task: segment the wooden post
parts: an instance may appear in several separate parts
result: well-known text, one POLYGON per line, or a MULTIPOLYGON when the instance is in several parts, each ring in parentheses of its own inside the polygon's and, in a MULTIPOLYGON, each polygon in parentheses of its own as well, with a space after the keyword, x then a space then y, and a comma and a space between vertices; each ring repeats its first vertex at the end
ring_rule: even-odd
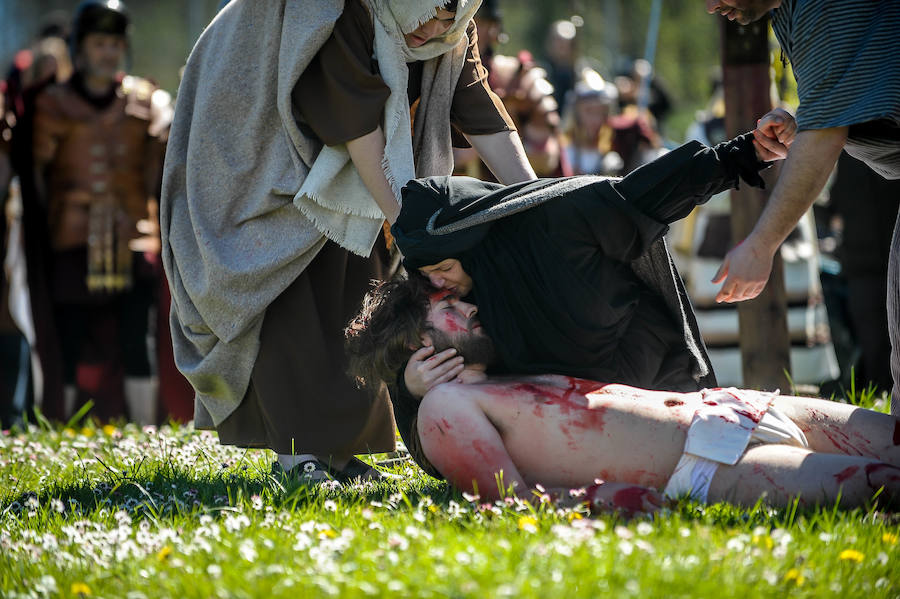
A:
MULTIPOLYGON (((750 388, 788 391, 790 387, 785 371, 790 369, 790 341, 787 323, 787 304, 784 280, 784 271, 780 253, 776 253, 770 279, 763 292, 754 300, 738 303, 740 342, 744 386, 750 388)), ((745 27, 721 17, 723 80, 726 111, 725 124, 728 135, 732 137, 755 128, 756 120, 771 109, 770 90, 768 33, 768 18, 762 19, 745 27)), ((742 185, 740 190, 731 191, 731 222, 732 240, 743 240, 750 233, 762 212, 768 198, 768 191, 742 185)))

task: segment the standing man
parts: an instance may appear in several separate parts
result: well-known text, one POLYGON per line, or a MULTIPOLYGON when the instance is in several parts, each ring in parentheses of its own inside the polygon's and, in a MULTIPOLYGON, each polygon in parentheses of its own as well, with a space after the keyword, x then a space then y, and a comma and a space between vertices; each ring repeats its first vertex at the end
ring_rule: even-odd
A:
MULTIPOLYGON (((735 302, 755 298, 766 285, 775 252, 822 189, 842 149, 888 179, 900 179, 900 4, 894 0, 849 0, 825 3, 811 0, 706 0, 706 10, 747 25, 771 12, 773 27, 785 57, 791 61, 797 82, 800 101, 796 117, 799 131, 765 209, 750 235, 728 253, 713 283, 724 281, 716 301, 735 302)), ((888 273, 887 309, 892 352, 893 395, 891 413, 900 416, 900 240, 900 220, 896 221, 888 273)))
POLYGON ((143 251, 134 251, 139 222, 154 218, 166 138, 172 112, 170 96, 148 81, 120 73, 127 52, 129 19, 121 2, 114 0, 85 0, 76 8, 69 42, 75 73, 67 82, 49 86, 36 97, 33 146, 37 199, 46 210, 51 260, 46 273, 62 357, 67 409, 92 398, 96 404, 93 414, 104 420, 126 414, 137 423, 156 423, 156 384, 151 375, 146 337, 156 275, 143 251))

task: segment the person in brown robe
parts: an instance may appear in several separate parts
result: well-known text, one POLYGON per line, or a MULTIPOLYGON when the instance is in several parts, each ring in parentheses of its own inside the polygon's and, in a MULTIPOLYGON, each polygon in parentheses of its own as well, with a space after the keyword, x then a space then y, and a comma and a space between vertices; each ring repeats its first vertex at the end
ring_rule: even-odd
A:
MULTIPOLYGON (((298 473, 312 481, 376 475, 374 471, 355 458, 355 454, 394 450, 394 432, 388 395, 383 389, 374 401, 369 393, 358 389, 346 374, 342 329, 358 309, 371 280, 383 277, 388 252, 381 238, 367 260, 354 255, 332 241, 327 241, 309 265, 266 310, 260 336, 260 347, 247 392, 239 406, 216 427, 221 443, 250 447, 268 447, 279 455, 274 469, 298 473)), ((380 166, 385 144, 380 124, 390 92, 373 57, 375 31, 372 14, 361 0, 349 0, 330 35, 292 89, 292 106, 300 128, 330 146, 345 144, 367 188, 392 224, 400 206, 380 166)), ((487 74, 480 61, 474 22, 467 24, 468 46, 462 72, 456 84, 450 112, 455 144, 466 144, 459 132, 478 150, 506 183, 535 178, 503 104, 487 85, 487 74)), ((421 46, 449 29, 455 15, 456 1, 435 10, 436 16, 404 36, 408 47, 421 46)), ((408 99, 414 111, 423 85, 423 62, 409 62, 408 99)))

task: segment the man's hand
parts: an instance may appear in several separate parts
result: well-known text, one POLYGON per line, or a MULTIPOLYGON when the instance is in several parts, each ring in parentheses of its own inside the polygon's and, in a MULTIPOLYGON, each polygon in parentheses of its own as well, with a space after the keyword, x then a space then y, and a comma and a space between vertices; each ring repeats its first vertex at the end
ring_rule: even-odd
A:
MULTIPOLYGON (((847 139, 848 127, 804 130, 796 134, 790 154, 783 164, 779 178, 753 231, 743 242, 731 250, 714 278, 713 283, 725 281, 716 298, 720 302, 734 302, 754 298, 762 291, 770 274, 775 253, 780 245, 809 208, 824 186, 847 139)), ((790 125, 787 130, 788 140, 794 125, 790 125)), ((779 130, 766 124, 765 129, 779 130)))
POLYGON ((404 371, 404 381, 408 390, 414 397, 421 398, 434 386, 454 379, 464 370, 463 357, 456 356, 457 350, 452 347, 433 356, 434 347, 429 345, 418 349, 410 358, 404 371))
POLYGON ((777 107, 765 115, 757 122, 757 128, 753 131, 754 139, 754 147, 759 161, 772 161, 786 158, 788 150, 793 142, 797 132, 797 125, 793 116, 785 110, 777 107))
POLYGON ((769 248, 759 243, 751 236, 733 248, 725 257, 723 262, 711 282, 715 284, 725 281, 716 297, 716 302, 736 302, 752 299, 759 295, 764 288, 770 276, 774 256, 777 246, 769 248))

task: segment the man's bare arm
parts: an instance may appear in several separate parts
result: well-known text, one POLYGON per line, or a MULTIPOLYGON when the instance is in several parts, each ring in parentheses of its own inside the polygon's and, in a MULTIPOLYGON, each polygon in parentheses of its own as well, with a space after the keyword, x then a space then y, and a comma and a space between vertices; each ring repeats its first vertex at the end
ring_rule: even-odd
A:
POLYGON ((847 127, 803 131, 797 134, 782 169, 781 174, 763 213, 749 236, 728 253, 712 282, 724 282, 716 298, 717 302, 735 302, 754 298, 762 291, 769 277, 775 252, 822 190, 846 141, 847 127))
POLYGON ((400 212, 400 206, 394 193, 384 174, 382 163, 385 147, 385 138, 380 125, 376 130, 346 143, 349 154, 366 187, 389 222, 393 224, 400 212))
POLYGON ((500 498, 510 486, 521 496, 526 496, 528 486, 512 460, 497 429, 471 395, 463 392, 460 385, 449 383, 432 388, 419 405, 417 425, 422 447, 428 459, 455 487, 468 492, 476 492, 485 500, 492 501, 500 498), (496 479, 502 475, 502 491, 496 479))
POLYGON ((482 135, 465 135, 468 140, 500 182, 507 185, 523 181, 537 179, 536 175, 528 160, 525 150, 517 133, 513 131, 503 131, 497 133, 482 135))

